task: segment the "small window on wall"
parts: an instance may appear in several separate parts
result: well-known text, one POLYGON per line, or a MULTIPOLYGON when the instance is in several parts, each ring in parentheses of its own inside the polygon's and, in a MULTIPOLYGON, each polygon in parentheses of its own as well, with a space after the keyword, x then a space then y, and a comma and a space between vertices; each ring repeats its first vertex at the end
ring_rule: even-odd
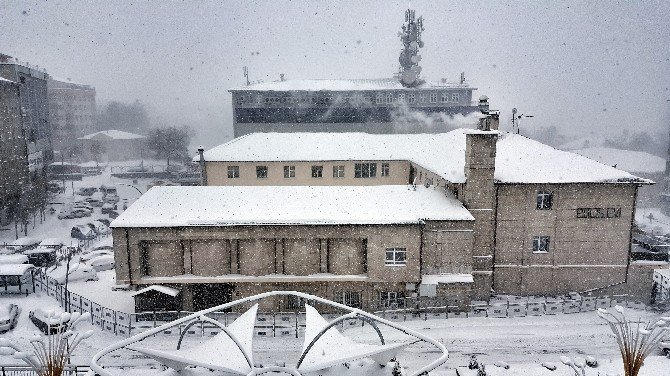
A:
POLYGON ((536 202, 537 206, 535 207, 539 210, 551 210, 552 208, 553 194, 552 192, 542 191, 538 191, 537 193, 536 202))
POLYGON ((286 308, 289 309, 300 309, 305 307, 305 300, 302 298, 296 296, 290 295, 287 297, 286 308))
POLYGON ((227 169, 227 177, 230 179, 234 178, 238 178, 240 177, 239 166, 228 166, 227 169))
POLYGON ((355 291, 342 291, 335 294, 335 301, 341 304, 343 304, 353 308, 361 308, 362 306, 361 292, 355 291))
POLYGON ((534 236, 533 241, 533 252, 536 253, 546 253, 549 251, 550 237, 548 236, 534 236))
POLYGON ((345 176, 345 166, 343 165, 336 165, 338 166, 333 166, 333 178, 344 178, 345 176))
POLYGON ((295 178, 295 166, 284 166, 284 178, 295 178))
POLYGON ((376 177, 376 173, 377 163, 355 163, 355 173, 354 178, 372 178, 376 177))
POLYGON ((312 178, 322 178, 323 174, 323 166, 313 166, 311 167, 312 173, 312 178))
POLYGON ((256 166, 256 172, 257 178, 267 178, 268 174, 268 167, 266 166, 256 166))
POLYGON ((389 169, 390 171, 389 163, 382 163, 381 166, 381 176, 384 177, 388 177, 389 175, 389 169))
POLYGON ((380 293, 380 303, 383 308, 404 308, 404 299, 403 294, 395 291, 384 291, 380 293))
POLYGON ((406 266, 406 248, 387 248, 385 254, 385 265, 390 266, 406 266))
POLYGON ((414 103, 416 102, 416 98, 415 94, 411 93, 412 94, 408 94, 408 103, 414 103))
POLYGON ((437 103, 437 93, 432 93, 430 96, 430 103, 437 103))
POLYGON ((383 94, 377 94, 376 97, 376 104, 383 104, 384 98, 383 94))

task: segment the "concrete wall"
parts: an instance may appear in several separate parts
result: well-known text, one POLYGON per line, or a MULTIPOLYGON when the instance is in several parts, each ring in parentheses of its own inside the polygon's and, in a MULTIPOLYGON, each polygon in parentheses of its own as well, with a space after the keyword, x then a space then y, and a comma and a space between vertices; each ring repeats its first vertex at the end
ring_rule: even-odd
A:
POLYGON ((207 181, 209 186, 228 185, 246 186, 253 185, 272 186, 301 185, 339 186, 350 185, 399 185, 408 184, 409 170, 409 162, 405 161, 327 161, 323 162, 206 162, 207 181), (355 178, 355 163, 377 163, 376 178, 355 178), (240 178, 228 178, 227 170, 228 166, 239 166, 240 178), (345 174, 343 178, 333 178, 333 166, 345 166, 345 174), (268 170, 267 178, 257 178, 256 166, 267 166, 268 170), (295 178, 284 178, 284 166, 295 166, 295 178), (312 178, 312 166, 323 166, 323 173, 321 178, 312 178), (389 163, 389 176, 382 176, 382 163, 389 163))
POLYGON ((630 232, 636 193, 636 186, 626 184, 563 184, 559 185, 511 184, 498 186, 497 198, 496 241, 494 289, 497 293, 554 295, 603 287, 625 280, 630 242, 630 232), (620 216, 615 218, 577 218, 577 208, 620 208, 620 216), (553 192, 553 202, 551 210, 537 210, 536 205, 536 195, 539 190, 553 192), (533 253, 533 236, 550 236, 549 253, 533 253))

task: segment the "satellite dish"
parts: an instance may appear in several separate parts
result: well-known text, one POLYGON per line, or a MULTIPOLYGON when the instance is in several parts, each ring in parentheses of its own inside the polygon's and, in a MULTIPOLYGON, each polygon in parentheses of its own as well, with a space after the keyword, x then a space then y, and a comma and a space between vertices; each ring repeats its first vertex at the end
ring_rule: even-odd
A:
POLYGON ((512 111, 513 114, 516 114, 517 113, 517 109, 515 108, 513 108, 512 111))
POLYGON ((416 55, 415 55, 410 58, 411 62, 416 64, 419 60, 419 57, 416 55))
POLYGON ((412 41, 410 44, 410 46, 413 50, 414 49, 418 48, 418 43, 416 41, 412 41))

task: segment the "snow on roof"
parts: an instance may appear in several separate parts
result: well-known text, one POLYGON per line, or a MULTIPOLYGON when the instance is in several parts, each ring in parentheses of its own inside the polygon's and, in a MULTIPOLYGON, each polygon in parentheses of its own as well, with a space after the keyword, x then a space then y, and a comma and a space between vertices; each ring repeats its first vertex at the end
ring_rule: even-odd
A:
POLYGON ((668 268, 664 269, 654 269, 654 273, 655 272, 665 277, 670 279, 670 269, 666 269, 668 268))
POLYGON ((420 186, 415 191, 403 185, 387 186, 181 186, 155 186, 143 195, 116 219, 112 222, 111 227, 154 227, 199 226, 264 225, 287 225, 291 224, 312 225, 345 224, 415 224, 427 220, 474 220, 469 211, 463 207, 462 203, 441 188, 427 188, 420 186))
POLYGON ((119 140, 122 139, 138 139, 145 138, 145 136, 117 130, 105 130, 107 131, 102 131, 94 133, 78 138, 79 140, 98 139, 102 139, 107 138, 119 140))
POLYGON ((14 81, 0 77, 0 81, 5 82, 15 83, 14 81))
MULTIPOLYGON (((453 183, 464 183, 466 179, 464 170, 466 134, 474 130, 458 129, 447 133, 437 134, 377 134, 355 133, 256 133, 243 136, 204 152, 205 160, 210 162, 281 161, 407 160, 428 169, 453 183)), ((649 181, 570 152, 565 152, 517 134, 500 133, 497 145, 495 179, 502 183, 566 183, 589 182, 624 182, 651 183, 649 181)))
POLYGON ((34 267, 30 264, 0 264, 0 276, 21 276, 34 267))
POLYGON ((457 283, 473 283, 474 281, 472 274, 444 273, 446 274, 428 275, 422 275, 421 284, 436 285, 440 283, 446 284, 457 283))
POLYGON ((8 255, 0 255, 0 264, 24 264, 28 262, 28 258, 26 255, 22 254, 12 254, 8 255))
POLYGON ((46 238, 39 243, 40 246, 62 246, 63 244, 62 240, 61 240, 57 238, 46 238))
POLYGON ((24 246, 27 245, 39 244, 40 242, 39 240, 29 237, 21 237, 11 242, 10 245, 24 246))
POLYGON ((133 297, 147 292, 150 291, 155 291, 174 297, 175 297, 181 292, 177 289, 175 289, 170 287, 159 285, 152 285, 137 291, 131 294, 133 297))
POLYGON ((571 151, 607 165, 616 166, 626 171, 641 173, 655 174, 665 172, 666 159, 644 152, 602 147, 593 147, 571 151))
POLYGON ((334 91, 384 90, 405 89, 403 90, 424 89, 455 88, 467 88, 473 90, 477 90, 466 84, 434 82, 426 82, 414 88, 409 89, 403 86, 398 79, 392 78, 382 78, 380 79, 304 79, 264 82, 231 88, 229 91, 321 91, 329 90, 334 91))

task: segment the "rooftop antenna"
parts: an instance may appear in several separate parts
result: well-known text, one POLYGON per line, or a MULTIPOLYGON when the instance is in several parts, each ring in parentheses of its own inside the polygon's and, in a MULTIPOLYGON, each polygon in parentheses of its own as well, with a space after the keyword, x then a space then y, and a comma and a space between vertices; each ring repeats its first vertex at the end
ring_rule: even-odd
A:
POLYGON ((519 129, 521 117, 522 118, 531 118, 535 117, 533 115, 529 115, 523 114, 517 115, 517 111, 518 112, 516 108, 512 108, 512 129, 514 134, 519 134, 520 132, 520 127, 519 129))
POLYGON ((246 80, 246 85, 249 86, 250 84, 248 73, 248 68, 249 67, 245 66, 243 68, 243 74, 246 80))
POLYGON ((421 60, 421 55, 419 55, 419 48, 423 48, 424 44, 421 39, 421 35, 424 30, 422 17, 416 18, 415 11, 411 9, 411 3, 409 8, 405 11, 405 20, 402 26, 399 34, 403 47, 399 57, 400 69, 399 75, 401 84, 406 87, 414 87, 424 82, 419 79, 421 68, 418 64, 421 60))

